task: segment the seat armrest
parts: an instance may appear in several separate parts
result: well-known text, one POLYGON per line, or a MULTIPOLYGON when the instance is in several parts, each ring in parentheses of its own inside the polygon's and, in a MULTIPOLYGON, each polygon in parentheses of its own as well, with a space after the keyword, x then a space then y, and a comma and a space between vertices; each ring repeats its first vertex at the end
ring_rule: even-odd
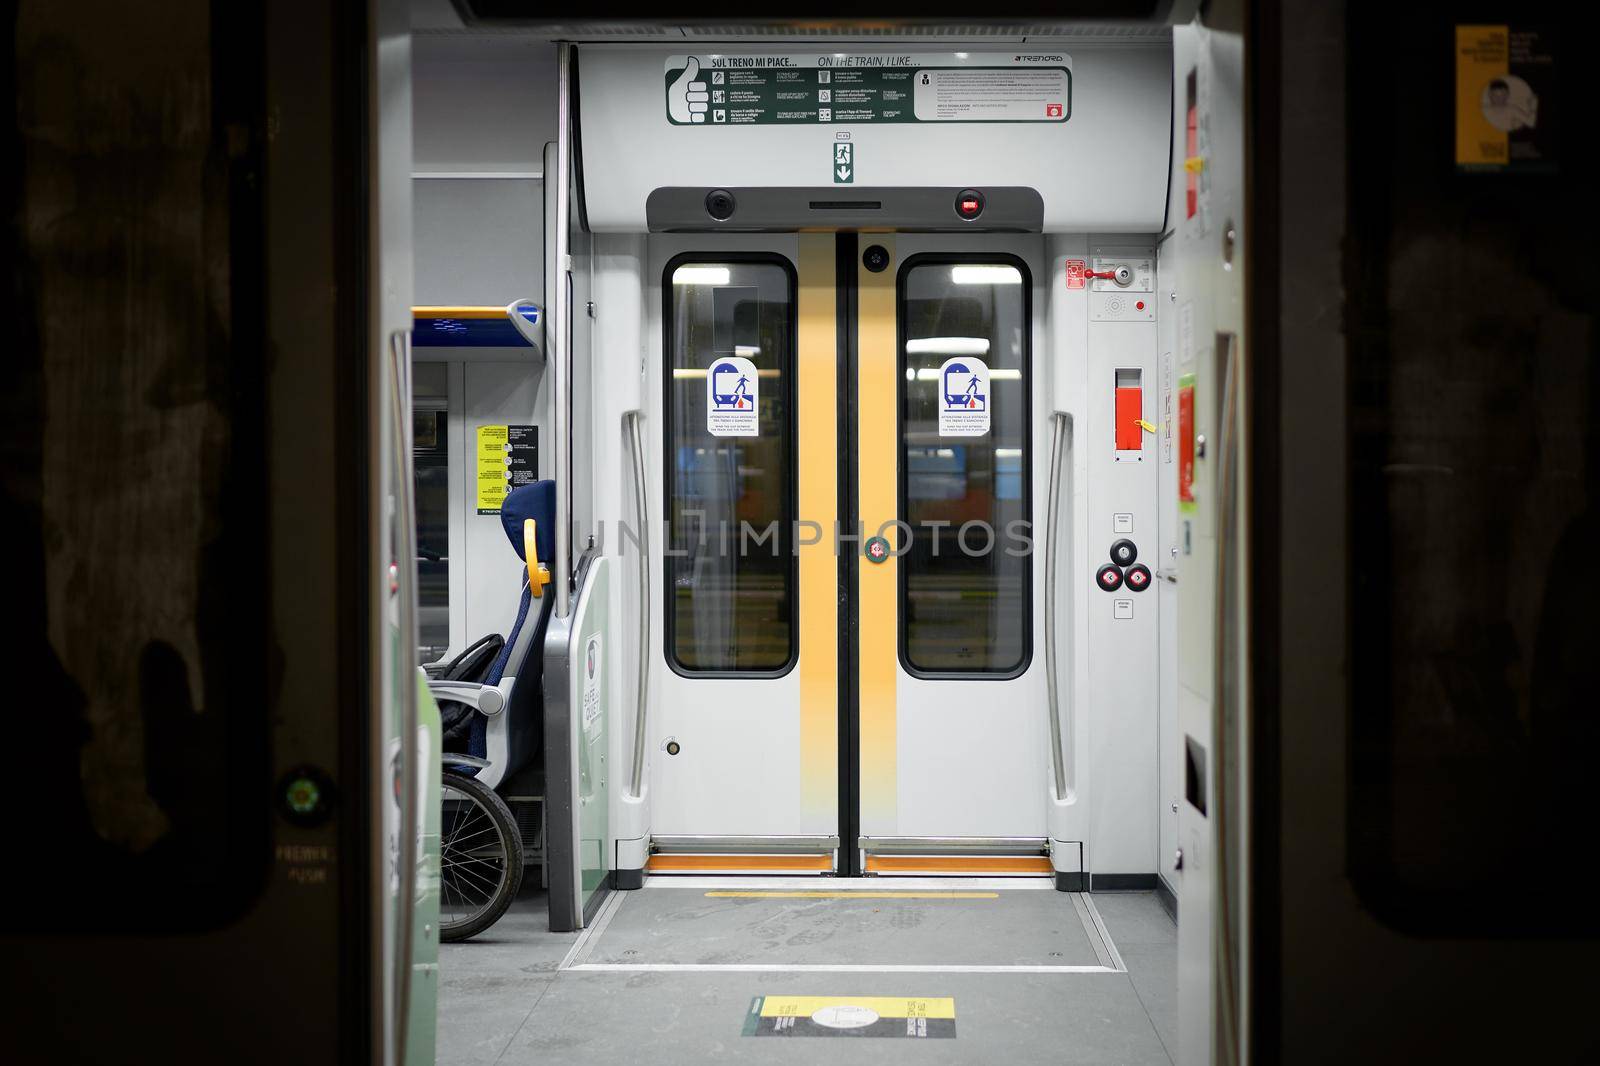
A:
POLYGON ((469 705, 484 715, 491 717, 500 713, 506 705, 505 697, 499 688, 476 683, 430 679, 427 686, 436 700, 448 700, 469 705))

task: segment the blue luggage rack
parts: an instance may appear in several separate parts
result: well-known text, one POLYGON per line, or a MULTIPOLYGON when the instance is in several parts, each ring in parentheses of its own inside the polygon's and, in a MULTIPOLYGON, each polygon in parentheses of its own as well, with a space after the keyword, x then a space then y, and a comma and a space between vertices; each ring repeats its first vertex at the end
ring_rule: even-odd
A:
POLYGON ((465 347, 532 348, 543 356, 542 346, 533 339, 542 336, 542 308, 528 301, 519 301, 509 306, 413 306, 413 347, 465 347))

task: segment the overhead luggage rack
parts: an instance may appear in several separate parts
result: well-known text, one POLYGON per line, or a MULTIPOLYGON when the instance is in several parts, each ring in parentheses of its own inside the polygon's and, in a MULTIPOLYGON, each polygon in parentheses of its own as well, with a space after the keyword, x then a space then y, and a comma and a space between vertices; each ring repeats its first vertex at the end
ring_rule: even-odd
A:
POLYGON ((543 308, 529 300, 519 300, 505 306, 450 305, 413 307, 413 348, 531 348, 540 358, 544 358, 543 329, 543 308))

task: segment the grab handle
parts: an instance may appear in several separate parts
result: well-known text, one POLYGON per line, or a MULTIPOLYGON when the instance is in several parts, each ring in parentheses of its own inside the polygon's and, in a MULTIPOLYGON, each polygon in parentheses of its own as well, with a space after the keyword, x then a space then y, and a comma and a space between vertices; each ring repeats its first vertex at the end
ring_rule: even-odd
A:
POLYGON ((1044 629, 1049 730, 1056 799, 1063 802, 1068 796, 1067 772, 1061 724, 1057 642, 1059 547, 1058 527, 1063 478, 1070 465, 1072 426, 1071 415, 1056 411, 1051 417, 1053 434, 1046 520, 1045 583, 1046 598, 1044 629))
POLYGON ((397 508, 395 517, 396 593, 398 597, 397 696, 401 710, 399 729, 399 816, 398 821, 396 950, 393 973, 396 1062, 405 1062, 408 1038, 416 891, 418 780, 417 774, 419 714, 417 689, 419 682, 416 583, 416 527, 413 491, 411 424, 409 408, 410 331, 394 330, 389 337, 393 470, 397 508))
POLYGON ((646 740, 650 624, 649 531, 644 451, 641 427, 643 413, 637 410, 627 413, 634 470, 635 512, 638 523, 639 575, 639 625, 637 656, 637 688, 632 771, 629 794, 636 799, 642 795, 644 759, 646 740))

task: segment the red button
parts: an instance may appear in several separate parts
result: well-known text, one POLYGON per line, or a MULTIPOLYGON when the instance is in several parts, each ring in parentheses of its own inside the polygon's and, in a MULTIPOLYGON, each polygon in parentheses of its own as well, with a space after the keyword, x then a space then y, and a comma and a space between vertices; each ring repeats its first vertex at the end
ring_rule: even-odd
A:
POLYGON ((1138 301, 1136 304, 1136 310, 1143 310, 1145 306, 1144 301, 1138 301))

